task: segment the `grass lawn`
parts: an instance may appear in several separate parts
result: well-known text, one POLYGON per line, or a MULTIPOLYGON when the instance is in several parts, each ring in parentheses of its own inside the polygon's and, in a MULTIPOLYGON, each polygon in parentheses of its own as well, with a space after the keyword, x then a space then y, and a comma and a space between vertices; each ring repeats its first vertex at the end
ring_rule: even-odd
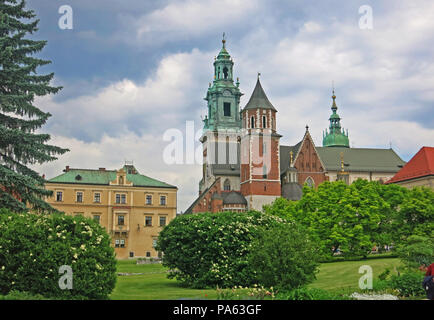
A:
MULTIPOLYGON (((136 265, 136 260, 123 260, 118 262, 118 272, 127 273, 144 273, 140 275, 122 276, 118 276, 116 287, 110 297, 117 300, 138 300, 142 299, 149 300, 197 299, 216 299, 217 295, 215 289, 193 289, 181 287, 177 281, 167 279, 165 271, 167 270, 159 264, 143 265, 136 265)), ((383 258, 381 259, 371 259, 359 261, 334 262, 321 264, 320 271, 317 275, 317 279, 309 286, 312 287, 326 289, 332 291, 358 289, 358 284, 359 278, 363 275, 358 273, 359 267, 363 265, 370 265, 373 270, 374 279, 387 268, 392 269, 400 265, 399 259, 393 258, 383 258)))
POLYGON ((357 290, 359 279, 364 273, 358 274, 359 267, 363 265, 369 265, 373 271, 373 278, 376 279, 385 269, 389 268, 393 274, 393 272, 395 267, 399 267, 401 263, 398 258, 385 258, 381 259, 370 259, 358 261, 348 261, 325 263, 321 264, 319 273, 316 275, 316 279, 309 287, 324 289, 331 291, 340 290, 348 290, 352 289, 357 290))
POLYGON ((123 260, 118 262, 118 272, 127 273, 143 273, 142 275, 118 276, 116 287, 109 298, 116 300, 165 300, 188 299, 216 299, 217 295, 215 289, 193 289, 181 287, 176 280, 167 279, 166 268, 162 267, 161 264, 137 265, 135 260, 123 260))

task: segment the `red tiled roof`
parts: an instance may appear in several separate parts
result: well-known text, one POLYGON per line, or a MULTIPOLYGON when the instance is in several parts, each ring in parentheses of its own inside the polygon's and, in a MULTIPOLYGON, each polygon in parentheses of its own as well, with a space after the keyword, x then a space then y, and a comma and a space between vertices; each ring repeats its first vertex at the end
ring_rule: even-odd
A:
POLYGON ((429 147, 423 146, 413 157, 401 170, 396 173, 394 177, 386 183, 390 183, 418 178, 430 175, 434 175, 434 147, 429 147))

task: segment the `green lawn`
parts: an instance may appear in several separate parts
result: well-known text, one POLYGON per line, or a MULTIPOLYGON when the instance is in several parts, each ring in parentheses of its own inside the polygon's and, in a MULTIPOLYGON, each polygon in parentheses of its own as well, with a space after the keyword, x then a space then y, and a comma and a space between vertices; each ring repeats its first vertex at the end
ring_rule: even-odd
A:
POLYGON ((393 272, 394 268, 400 266, 400 260, 396 258, 385 258, 381 259, 370 259, 358 261, 350 261, 334 262, 321 264, 319 273, 316 276, 316 280, 308 286, 332 291, 337 290, 346 290, 353 289, 357 291, 359 278, 364 275, 358 273, 360 266, 365 265, 371 266, 373 273, 373 278, 376 279, 387 267, 393 272))
POLYGON ((177 281, 168 279, 164 268, 159 264, 141 265, 137 265, 135 260, 118 261, 118 272, 127 273, 145 273, 141 275, 123 276, 118 276, 116 286, 110 297, 111 299, 120 300, 164 300, 187 299, 217 299, 216 291, 212 289, 206 290, 193 289, 181 287, 177 281))
MULTIPOLYGON (((143 273, 142 275, 122 276, 118 276, 116 287, 111 295, 111 299, 122 300, 137 300, 144 299, 148 300, 179 299, 217 299, 216 291, 212 289, 193 289, 181 287, 176 280, 170 280, 166 278, 165 268, 158 264, 148 265, 137 265, 135 260, 118 261, 118 272, 131 273, 143 273)), ((381 259, 371 259, 360 261, 337 262, 321 264, 320 271, 317 275, 317 279, 309 286, 336 291, 353 289, 357 291, 359 278, 363 275, 358 273, 359 267, 363 265, 370 265, 373 270, 373 275, 375 279, 376 277, 387 268, 392 270, 400 264, 399 260, 395 258, 385 258, 381 259)))

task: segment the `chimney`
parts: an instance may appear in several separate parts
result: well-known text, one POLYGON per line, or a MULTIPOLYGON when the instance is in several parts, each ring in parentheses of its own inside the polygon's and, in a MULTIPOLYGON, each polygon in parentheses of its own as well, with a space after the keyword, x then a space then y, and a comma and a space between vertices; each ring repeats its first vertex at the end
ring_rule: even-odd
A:
POLYGON ((65 170, 64 168, 64 172, 69 172, 70 167, 69 166, 66 166, 65 170))
POLYGON ((105 171, 106 169, 102 167, 101 168, 100 166, 99 171, 105 171))

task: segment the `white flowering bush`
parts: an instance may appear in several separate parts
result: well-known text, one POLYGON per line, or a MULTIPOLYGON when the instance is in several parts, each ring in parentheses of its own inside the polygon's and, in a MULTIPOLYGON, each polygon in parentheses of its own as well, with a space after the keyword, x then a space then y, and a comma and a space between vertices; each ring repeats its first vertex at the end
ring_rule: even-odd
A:
POLYGON ((49 298, 80 299, 106 299, 114 288, 116 281, 116 261, 110 238, 106 231, 97 223, 90 219, 79 216, 74 217, 56 213, 48 215, 23 213, 14 213, 1 208, 0 213, 0 294, 6 295, 11 291, 27 292, 33 294, 39 294, 49 298), (62 290, 59 286, 59 280, 64 273, 59 274, 59 268, 63 265, 71 266, 72 272, 72 289, 66 289, 62 290))
POLYGON ((175 278, 188 286, 197 288, 214 287, 228 288, 235 286, 247 286, 255 284, 256 272, 250 268, 247 257, 250 250, 252 241, 255 237, 260 227, 271 227, 272 225, 285 223, 281 218, 252 211, 241 213, 232 212, 210 213, 203 213, 177 216, 173 221, 160 232, 157 246, 157 250, 164 252, 163 265, 170 267, 169 278, 175 278))

